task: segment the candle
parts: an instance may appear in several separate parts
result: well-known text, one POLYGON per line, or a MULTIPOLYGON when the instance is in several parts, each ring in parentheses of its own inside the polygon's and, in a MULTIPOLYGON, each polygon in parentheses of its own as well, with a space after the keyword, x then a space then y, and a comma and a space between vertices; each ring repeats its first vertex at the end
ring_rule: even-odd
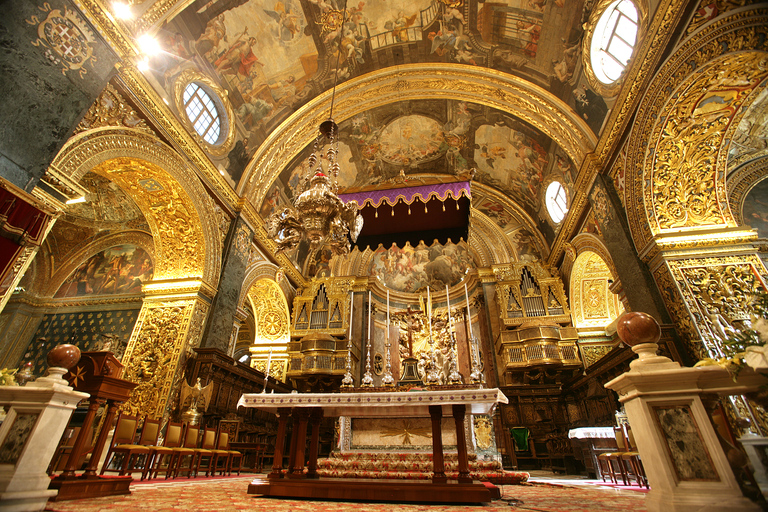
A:
POLYGON ((425 313, 427 314, 428 320, 430 343, 432 342, 432 337, 431 314, 431 304, 430 289, 428 285, 427 290, 427 303, 426 307, 427 311, 425 313))
POLYGON ((268 358, 265 374, 267 378, 268 377, 270 373, 270 369, 272 356, 272 348, 270 348, 268 358))
POLYGON ((370 340, 371 332, 371 292, 369 289, 368 302, 368 338, 366 339, 370 340))
POLYGON ((351 343, 352 335, 352 331, 353 309, 353 291, 350 291, 350 306, 349 327, 349 338, 348 336, 349 343, 351 343))
POLYGON ((390 303, 389 290, 387 290, 387 312, 386 323, 387 327, 386 338, 387 343, 389 343, 389 336, 390 316, 390 311, 389 313, 390 303))
POLYGON ((447 283, 446 286, 446 296, 447 304, 449 333, 450 332, 452 324, 451 317, 450 302, 449 293, 449 288, 447 283))
POLYGON ((467 308, 467 319, 469 326, 469 331, 470 339, 473 337, 472 330, 470 311, 470 306, 468 293, 466 281, 464 284, 465 293, 467 308))

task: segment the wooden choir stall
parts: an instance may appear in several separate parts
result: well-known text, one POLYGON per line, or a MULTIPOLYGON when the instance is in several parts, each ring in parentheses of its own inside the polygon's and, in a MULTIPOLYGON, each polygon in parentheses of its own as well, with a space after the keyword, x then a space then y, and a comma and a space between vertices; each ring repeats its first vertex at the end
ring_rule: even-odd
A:
POLYGON ((248 493, 277 497, 443 503, 475 503, 488 502, 498 497, 498 489, 472 480, 469 470, 464 422, 466 414, 489 414, 496 403, 508 403, 506 396, 499 389, 466 389, 458 390, 364 393, 248 394, 243 394, 237 406, 252 407, 277 414, 279 419, 273 468, 267 479, 256 479, 248 486, 248 493), (320 420, 323 416, 328 417, 347 416, 357 418, 431 417, 434 473, 431 481, 357 480, 334 478, 319 479, 316 471, 320 420), (452 415, 455 421, 459 469, 459 481, 448 481, 445 472, 441 426, 443 415, 452 415), (288 471, 283 471, 282 464, 288 417, 294 418, 290 442, 288 471), (309 453, 305 454, 306 435, 310 436, 309 453), (307 471, 303 471, 306 457, 307 471))

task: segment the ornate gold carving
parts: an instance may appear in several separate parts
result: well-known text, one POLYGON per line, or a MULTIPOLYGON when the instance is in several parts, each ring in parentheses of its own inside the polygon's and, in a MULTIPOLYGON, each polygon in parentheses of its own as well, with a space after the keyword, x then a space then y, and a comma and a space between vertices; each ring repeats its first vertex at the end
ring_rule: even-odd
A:
POLYGON ((613 350, 616 344, 604 345, 592 345, 580 344, 579 347, 581 352, 585 367, 589 367, 599 361, 604 356, 613 350))
POLYGON ((617 297, 609 289, 608 280, 613 278, 611 271, 601 256, 586 249, 575 260, 570 281, 574 326, 579 327, 604 327, 619 315, 622 309, 617 297))
POLYGON ((475 415, 473 418, 473 424, 475 436, 477 443, 477 447, 484 451, 491 448, 493 442, 492 425, 490 417, 486 415, 475 415))
POLYGON ((182 186, 163 171, 145 162, 128 158, 117 158, 106 162, 93 169, 95 173, 103 175, 117 184, 133 198, 144 213, 153 235, 157 241, 155 251, 157 258, 155 265, 155 279, 164 279, 202 277, 205 258, 205 242, 197 211, 182 186))
POLYGON ((764 179, 768 174, 768 158, 761 158, 738 168, 733 173, 729 175, 727 180, 729 205, 732 212, 736 218, 739 224, 749 224, 751 220, 742 218, 744 201, 752 187, 764 179))
MULTIPOLYGON (((490 106, 518 116, 556 141, 573 161, 581 162, 588 151, 594 147, 596 139, 584 121, 560 100, 541 88, 516 77, 484 68, 442 63, 438 65, 414 64, 389 68, 350 80, 337 87, 334 111, 336 121, 341 122, 363 111, 396 102, 429 98, 457 99, 490 106), (407 83, 409 88, 403 90, 397 86, 399 81, 407 83)), ((321 120, 330 103, 330 92, 320 96, 300 109, 285 121, 258 150, 245 172, 245 194, 253 204, 262 204, 268 187, 283 169, 273 162, 289 162, 313 140, 317 130, 317 125, 301 121, 308 119, 321 120)))
POLYGON ((256 327, 256 339, 272 346, 276 344, 286 345, 290 340, 290 331, 288 305, 284 295, 278 284, 270 279, 261 279, 252 286, 248 292, 248 297, 253 308, 256 327))
MULTIPOLYGON (((626 184, 625 198, 630 228, 636 246, 642 250, 653 238, 654 230, 649 223, 654 214, 654 203, 648 204, 644 195, 651 187, 645 185, 651 182, 651 175, 644 175, 645 162, 650 140, 656 140, 650 133, 658 128, 656 124, 665 124, 670 121, 660 122, 662 110, 668 103, 673 90, 676 94, 689 75, 699 77, 704 69, 713 76, 722 71, 727 76, 731 74, 730 63, 723 59, 719 60, 720 69, 705 68, 706 63, 723 55, 752 49, 756 43, 756 36, 765 38, 768 24, 768 10, 762 9, 735 11, 732 15, 719 18, 710 23, 693 38, 686 40, 656 75, 643 102, 639 107, 631 137, 627 145, 627 167, 625 176, 626 184)), ((717 169, 718 175, 714 170, 708 180, 700 185, 714 190, 717 186, 716 194, 722 194, 723 207, 727 209, 723 179, 724 169, 717 169)), ((745 70, 738 75, 754 73, 745 70)), ((700 92, 691 91, 691 95, 696 96, 700 92)), ((695 77, 687 80, 693 82, 695 77)), ((686 101, 684 97, 678 101, 686 101)), ((681 122, 687 122, 684 117, 681 122)))
POLYGON ((171 393, 174 379, 186 336, 195 302, 195 299, 154 303, 145 301, 127 348, 124 358, 127 362, 125 378, 139 385, 131 393, 131 399, 122 407, 127 413, 147 415, 156 418, 162 416, 171 393))
POLYGON ((234 121, 235 117, 232 106, 228 99, 227 91, 222 88, 213 80, 194 69, 189 68, 184 70, 175 80, 173 87, 175 104, 178 117, 191 135, 198 144, 211 154, 219 156, 224 155, 231 149, 235 139, 234 121), (186 113, 183 98, 184 91, 188 84, 193 82, 202 84, 214 93, 211 98, 219 111, 219 115, 223 137, 219 137, 220 143, 211 144, 204 140, 196 131, 186 113))
POLYGON ((151 128, 147 125, 145 120, 134 110, 111 84, 107 84, 105 89, 90 108, 75 130, 75 134, 91 129, 107 126, 112 126, 132 128, 136 129, 151 135, 155 135, 151 128))
POLYGON ((553 276, 557 271, 553 269, 552 274, 538 262, 530 263, 518 262, 504 265, 496 265, 492 267, 496 278, 496 297, 503 322, 507 326, 520 326, 541 325, 557 323, 571 323, 570 311, 562 282, 559 276, 553 276), (535 283, 528 283, 523 276, 524 269, 530 273, 535 283))
POLYGON ((685 35, 689 36, 715 17, 723 14, 729 11, 746 5, 750 3, 748 0, 701 0, 698 8, 695 12, 693 17, 686 30, 685 35))
POLYGON ((682 227, 723 224, 730 225, 735 224, 727 208, 723 209, 724 175, 718 179, 712 169, 717 169, 726 131, 745 99, 768 74, 764 66, 765 54, 758 52, 747 52, 719 60, 693 75, 679 88, 674 100, 666 104, 659 114, 662 121, 654 129, 655 150, 652 161, 651 184, 645 192, 649 217, 655 220, 653 227, 655 231, 682 227), (739 76, 732 76, 730 69, 741 69, 739 76))
POLYGON ((150 224, 154 236, 182 234, 183 247, 190 247, 186 242, 193 239, 197 241, 190 254, 172 247, 177 242, 171 237, 156 246, 157 259, 155 276, 178 277, 173 269, 191 268, 200 257, 200 267, 192 274, 177 272, 179 276, 201 275, 206 282, 216 286, 219 280, 222 251, 216 217, 213 212, 215 204, 197 177, 188 168, 178 154, 156 138, 144 133, 126 128, 105 127, 79 134, 67 142, 52 164, 73 181, 79 181, 85 173, 98 167, 104 170, 101 174, 110 179, 125 181, 123 190, 129 193, 141 209, 150 224), (140 165, 140 169, 150 171, 152 175, 144 176, 134 170, 121 178, 119 173, 109 172, 109 159, 115 162, 134 161, 140 165), (177 261, 163 261, 166 250, 162 243, 170 245, 171 253, 180 257, 177 261), (149 220, 164 212, 170 213, 172 219, 149 220), (167 274, 158 274, 158 267, 168 266, 167 274), (155 183, 163 187, 166 182, 169 186, 160 190, 152 191, 155 183), (160 234, 159 226, 164 226, 168 230, 160 234), (190 216, 183 221, 184 214, 190 216))

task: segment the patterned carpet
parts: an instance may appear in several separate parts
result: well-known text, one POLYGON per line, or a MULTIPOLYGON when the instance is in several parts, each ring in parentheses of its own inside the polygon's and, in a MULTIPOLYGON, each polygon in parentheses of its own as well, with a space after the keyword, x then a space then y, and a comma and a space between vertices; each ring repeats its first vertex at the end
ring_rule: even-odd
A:
POLYGON ((477 507, 463 506, 410 504, 331 502, 266 498, 247 495, 245 489, 254 476, 246 476, 207 480, 171 480, 132 485, 132 495, 49 503, 45 510, 53 512, 122 512, 145 511, 224 512, 267 509, 271 512, 337 512, 344 511, 367 512, 386 512, 396 509, 405 512, 427 511, 432 512, 449 512, 481 508, 490 512, 503 511, 562 512, 602 512, 625 511, 642 512, 646 510, 643 504, 645 495, 641 492, 612 489, 596 485, 567 485, 544 483, 536 483, 502 487, 502 499, 477 507))

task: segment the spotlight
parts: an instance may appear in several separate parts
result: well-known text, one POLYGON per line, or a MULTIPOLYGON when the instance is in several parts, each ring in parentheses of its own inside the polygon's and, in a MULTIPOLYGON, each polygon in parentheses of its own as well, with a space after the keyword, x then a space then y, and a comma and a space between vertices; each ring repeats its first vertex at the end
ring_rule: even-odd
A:
POLYGON ((114 14, 116 18, 125 20, 133 18, 133 14, 130 5, 122 2, 114 2, 112 5, 113 14, 114 14))
POLYGON ((137 39, 137 42, 142 53, 147 56, 153 56, 159 53, 161 50, 160 46, 157 40, 148 34, 144 34, 137 39))
POLYGON ((145 72, 149 70, 149 62, 147 57, 145 57, 138 61, 137 66, 137 67, 140 72, 145 72))

